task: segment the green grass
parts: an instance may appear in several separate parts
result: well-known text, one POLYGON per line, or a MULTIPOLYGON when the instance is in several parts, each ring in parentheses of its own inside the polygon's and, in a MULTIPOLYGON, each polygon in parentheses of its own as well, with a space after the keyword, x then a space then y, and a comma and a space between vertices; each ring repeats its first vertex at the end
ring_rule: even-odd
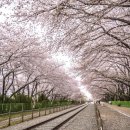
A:
POLYGON ((123 107, 129 107, 130 109, 130 101, 112 101, 112 105, 115 105, 123 107))

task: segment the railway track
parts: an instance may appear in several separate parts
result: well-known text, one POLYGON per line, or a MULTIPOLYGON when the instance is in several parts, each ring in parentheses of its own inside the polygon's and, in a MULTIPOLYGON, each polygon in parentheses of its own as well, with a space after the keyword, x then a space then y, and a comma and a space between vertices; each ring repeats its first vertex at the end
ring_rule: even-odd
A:
POLYGON ((80 106, 76 108, 66 112, 54 117, 40 123, 32 126, 22 130, 57 130, 67 122, 79 113, 84 109, 88 106, 87 105, 83 105, 81 106, 80 106))

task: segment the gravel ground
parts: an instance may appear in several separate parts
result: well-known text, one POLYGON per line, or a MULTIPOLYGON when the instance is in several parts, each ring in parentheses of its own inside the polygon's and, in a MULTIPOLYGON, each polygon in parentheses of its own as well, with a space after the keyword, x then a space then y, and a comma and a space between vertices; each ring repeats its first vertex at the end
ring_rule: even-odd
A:
POLYGON ((39 123, 47 120, 61 114, 76 108, 80 106, 75 106, 75 107, 60 111, 61 112, 57 112, 46 116, 41 116, 43 117, 36 118, 32 120, 26 121, 22 123, 18 124, 14 126, 6 127, 8 128, 4 128, 1 130, 22 130, 26 128, 30 127, 36 124, 40 124, 39 123))
POLYGON ((111 105, 107 103, 103 103, 104 105, 113 109, 119 112, 120 113, 121 113, 129 117, 130 117, 130 108, 124 107, 120 107, 115 105, 111 105))
POLYGON ((64 125, 58 130, 98 130, 96 117, 94 105, 90 104, 92 105, 88 105, 88 107, 87 107, 77 115, 64 125))
POLYGON ((116 111, 108 107, 104 106, 98 106, 101 116, 101 117, 103 121, 103 130, 130 130, 130 118, 124 115, 123 115, 116 111))

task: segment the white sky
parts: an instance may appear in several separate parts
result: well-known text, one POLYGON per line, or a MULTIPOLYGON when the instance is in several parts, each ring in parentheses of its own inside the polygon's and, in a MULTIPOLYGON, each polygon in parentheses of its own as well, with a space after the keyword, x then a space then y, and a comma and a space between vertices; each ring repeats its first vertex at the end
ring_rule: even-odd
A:
POLYGON ((9 22, 11 19, 11 17, 14 13, 13 8, 14 10, 15 4, 13 4, 13 3, 9 6, 6 5, 1 7, 0 10, 0 22, 3 23, 7 21, 7 18, 9 22))
POLYGON ((58 54, 57 52, 54 56, 54 53, 52 57, 61 64, 63 64, 63 67, 67 73, 71 76, 77 81, 79 88, 81 92, 86 98, 92 100, 90 99, 94 99, 93 98, 90 92, 88 91, 86 86, 83 86, 81 82, 82 82, 81 77, 77 76, 73 73, 72 74, 71 70, 74 66, 74 63, 71 56, 67 55, 63 53, 58 52, 58 54))
POLYGON ((76 79, 78 82, 79 88, 82 94, 86 97, 88 97, 86 98, 92 100, 93 98, 91 94, 87 89, 87 86, 82 85, 82 81, 81 77, 76 77, 76 79))
POLYGON ((58 52, 54 54, 53 52, 52 58, 53 57, 55 61, 60 62, 58 63, 63 64, 63 69, 64 67, 65 71, 69 71, 73 66, 72 58, 65 54, 61 52, 58 52))

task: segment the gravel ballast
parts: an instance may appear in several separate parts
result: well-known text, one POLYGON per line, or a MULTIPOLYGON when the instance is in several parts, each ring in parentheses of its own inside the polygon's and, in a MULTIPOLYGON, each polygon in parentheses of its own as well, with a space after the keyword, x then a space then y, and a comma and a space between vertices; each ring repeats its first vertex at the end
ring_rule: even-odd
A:
POLYGON ((93 104, 89 104, 88 107, 87 107, 73 118, 59 129, 60 130, 98 130, 97 121, 96 117, 95 106, 93 104))

